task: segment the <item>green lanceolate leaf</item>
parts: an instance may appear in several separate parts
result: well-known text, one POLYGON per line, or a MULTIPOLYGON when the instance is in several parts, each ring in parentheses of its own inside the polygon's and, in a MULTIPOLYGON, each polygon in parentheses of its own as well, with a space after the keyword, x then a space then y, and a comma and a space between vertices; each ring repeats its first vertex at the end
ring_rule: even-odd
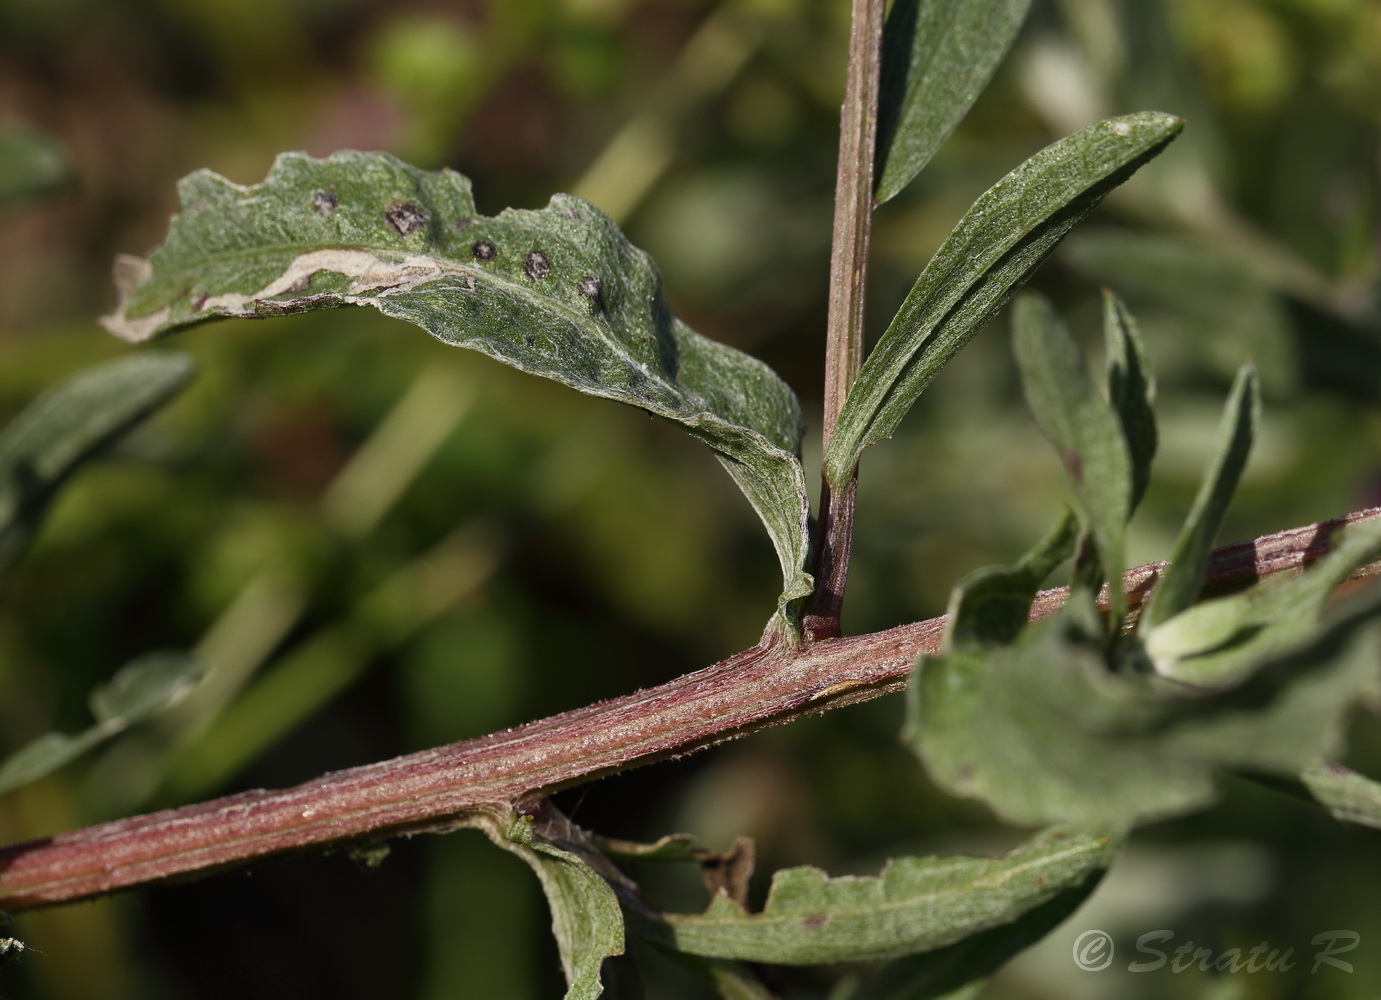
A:
POLYGON ((622 401, 678 423, 713 449, 763 519, 776 547, 784 575, 782 606, 809 593, 811 584, 802 569, 807 549, 808 497, 798 455, 804 421, 792 391, 763 363, 694 332, 668 312, 656 267, 601 211, 579 198, 557 194, 542 211, 508 210, 491 219, 477 214, 467 179, 450 170, 420 171, 387 154, 343 152, 321 161, 297 153, 280 156, 265 182, 246 189, 204 170, 180 183, 181 207, 164 242, 146 261, 127 257, 117 263, 120 307, 103 322, 117 335, 137 341, 218 317, 268 317, 345 305, 366 305, 419 326, 443 342, 480 351, 507 364, 592 395, 622 401))
POLYGON ((1142 628, 1153 628, 1190 608, 1197 599, 1207 567, 1211 549, 1247 461, 1260 419, 1260 396, 1258 379, 1253 368, 1247 364, 1239 371, 1225 408, 1219 431, 1220 447, 1214 461, 1206 473, 1169 562, 1142 613, 1142 628))
MULTIPOLYGON (((1338 750, 1346 711, 1361 698, 1372 696, 1376 685, 1375 619, 1381 615, 1381 600, 1372 598, 1321 623, 1316 620, 1253 651, 1250 659, 1215 675, 1216 683, 1190 683, 1132 669, 1110 670, 1105 646, 1088 635, 1072 610, 1026 628, 1011 647, 921 659, 909 687, 906 739, 940 785, 959 795, 981 798, 1006 820, 1020 824, 1062 822, 1124 826, 1198 809, 1214 799, 1216 773, 1227 770, 1288 776, 1338 750)), ((1091 604, 1090 594, 1070 598, 1091 604)))
POLYGON ((1153 408, 1155 390, 1154 379, 1148 366, 1140 333, 1135 320, 1120 299, 1110 291, 1104 290, 1104 325, 1108 367, 1109 397, 1123 430, 1132 467, 1131 509, 1135 511, 1149 483, 1151 465, 1157 449, 1158 435, 1153 408))
POLYGON ((1020 952, 1038 942, 1072 915, 1100 883, 1103 871, 1099 868, 1078 884, 1064 890, 1048 901, 1023 914, 1014 921, 979 933, 940 949, 902 958, 884 967, 873 980, 849 996, 848 1000, 949 1000, 978 995, 983 983, 1020 952))
POLYGON ((887 438, 930 381, 1012 295, 1061 240, 1110 191, 1157 154, 1180 132, 1183 122, 1170 114, 1145 112, 1101 122, 1047 147, 1005 177, 978 199, 936 252, 862 369, 846 400, 824 463, 830 484, 843 484, 865 447, 887 438))
POLYGON ((986 567, 969 575, 955 587, 950 602, 945 643, 947 651, 968 651, 1010 644, 1027 623, 1032 602, 1041 584, 1055 568, 1072 554, 1078 537, 1078 523, 1073 514, 1067 510, 1054 530, 1015 566, 986 567))
POLYGON ((9 569, 35 536, 47 505, 57 489, 79 464, 132 428, 181 389, 194 371, 189 357, 167 352, 149 352, 89 368, 48 391, 17 416, 0 436, 0 574, 9 569))
POLYGON ((1004 858, 946 857, 892 859, 879 877, 832 879, 816 868, 786 869, 775 874, 764 911, 751 915, 722 895, 702 915, 666 915, 664 921, 638 926, 639 932, 665 945, 691 954, 779 964, 801 965, 892 958, 949 945, 978 932, 1009 923, 1107 867, 1116 847, 1111 837, 1059 829, 1042 834, 1004 858))
POLYGON ((46 775, 128 728, 180 702, 204 675, 204 664, 189 655, 175 652, 146 654, 122 668, 109 683, 94 690, 88 699, 98 724, 77 735, 47 733, 24 746, 0 764, 0 792, 8 791, 46 775))
MULTIPOLYGON (((1131 511, 1132 467, 1127 441, 1116 413, 1091 380, 1075 343, 1044 297, 1025 295, 1017 300, 1013 318, 1015 352, 1026 398, 1039 427, 1056 449, 1073 488, 1077 512, 1094 538, 1104 579, 1120 582, 1124 563, 1124 532, 1131 511)), ((1120 623, 1126 598, 1116 584, 1108 589, 1111 621, 1120 623)))
POLYGON ((960 122, 989 81, 1014 40, 1031 0, 897 0, 888 16, 884 34, 878 123, 876 200, 881 204, 896 195, 919 173, 960 122))
MULTIPOLYGON (((624 921, 618 898, 609 882, 589 861, 579 846, 554 843, 534 831, 533 817, 515 815, 499 807, 489 810, 481 808, 459 819, 458 825, 480 828, 496 845, 522 858, 539 878, 551 910, 553 927, 568 988, 564 1000, 594 1000, 604 992, 600 973, 606 959, 625 953, 624 921)), ((494 901, 477 901, 476 905, 494 905, 494 901)))

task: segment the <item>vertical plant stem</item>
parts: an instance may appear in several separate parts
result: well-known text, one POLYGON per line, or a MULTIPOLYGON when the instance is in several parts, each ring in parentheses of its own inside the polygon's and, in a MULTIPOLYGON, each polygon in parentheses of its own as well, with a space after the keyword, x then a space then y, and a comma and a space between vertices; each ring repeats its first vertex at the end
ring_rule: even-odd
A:
MULTIPOLYGON (((845 93, 842 110, 828 309, 823 430, 823 448, 827 450, 843 404, 862 364, 867 260, 873 206, 873 178, 885 0, 854 0, 845 93)), ((807 634, 816 639, 837 636, 851 548, 856 477, 856 470, 843 485, 823 483, 814 570, 817 585, 804 618, 807 634)))

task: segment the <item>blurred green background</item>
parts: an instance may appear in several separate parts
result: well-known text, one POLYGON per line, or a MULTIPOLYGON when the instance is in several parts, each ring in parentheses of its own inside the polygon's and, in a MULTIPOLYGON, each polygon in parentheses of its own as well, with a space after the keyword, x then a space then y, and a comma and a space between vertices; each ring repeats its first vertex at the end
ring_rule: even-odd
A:
MULTIPOLYGON (((142 650, 197 648, 214 675, 188 702, 87 759, 0 801, 0 839, 7 842, 251 787, 269 787, 483 733, 665 680, 752 644, 775 603, 776 562, 752 514, 703 447, 642 415, 525 377, 364 310, 199 327, 170 345, 197 356, 201 374, 179 400, 66 488, 37 545, 0 590, 0 753, 46 731, 86 726, 85 693, 142 650)), ((423 167, 451 166, 472 177, 482 211, 541 206, 553 190, 575 191, 603 206, 661 263, 671 307, 698 330, 765 358, 794 386, 817 427, 829 232, 847 5, 841 0, 234 0, 0 0, 0 416, 9 417, 59 377, 126 350, 94 322, 115 301, 107 274, 116 252, 144 253, 161 238, 179 177, 202 166, 253 184, 280 150, 387 149, 423 167), (24 149, 41 139, 37 203, 8 198, 24 149)), ((1136 562, 1164 557, 1195 488, 1232 369, 1253 356, 1268 391, 1264 432, 1223 540, 1244 538, 1381 503, 1381 6, 1371 0, 1037 0, 1015 50, 973 113, 919 181, 877 215, 869 324, 879 333, 921 267, 972 198, 1043 144, 1105 116, 1153 106, 1188 118, 1185 136, 1101 209, 1034 279, 1093 346, 1100 284, 1113 286, 1140 316, 1158 377, 1163 449, 1131 543, 1136 562)), ((560 973, 535 878, 475 834, 401 841, 375 870, 342 855, 283 858, 198 882, 15 917, 14 929, 34 950, 0 969, 0 996, 49 999, 559 997, 560 973)), ((1089 912, 993 985, 994 997, 1375 997, 1381 990, 1381 838, 1236 781, 1214 811, 1144 830, 1089 912), (1297 946, 1334 927, 1361 933, 1352 973, 1227 975, 1078 973, 1068 943, 1086 926, 1102 926, 1124 944, 1161 927, 1211 947, 1297 946)), ((875 872, 887 853, 999 848, 1013 840, 978 807, 937 794, 896 741, 901 707, 889 698, 562 794, 558 804, 598 833, 638 839, 686 829, 716 848, 745 833, 759 841, 759 895, 772 868, 809 862, 839 872, 875 872)), ((846 630, 859 633, 941 613, 951 584, 974 567, 1015 557, 1051 523, 1064 498, 1058 467, 1022 408, 1001 320, 934 385, 895 439, 865 459, 846 630)), ((635 872, 669 910, 704 905, 694 873, 635 872)), ((649 952, 649 997, 707 997, 707 988, 649 952)), ((1353 763, 1381 775, 1381 734, 1373 716, 1358 721, 1353 763)), ((840 970, 783 972, 791 996, 825 997, 840 970)))

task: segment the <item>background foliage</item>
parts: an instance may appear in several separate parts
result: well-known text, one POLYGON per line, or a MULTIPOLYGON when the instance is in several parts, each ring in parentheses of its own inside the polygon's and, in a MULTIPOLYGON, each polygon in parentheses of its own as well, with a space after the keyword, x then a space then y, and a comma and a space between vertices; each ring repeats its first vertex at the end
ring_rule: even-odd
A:
MULTIPOLYGON (((8 751, 42 731, 86 727, 85 693, 145 649, 194 647, 220 666, 214 682, 162 720, 125 733, 102 752, 4 800, 0 816, 5 842, 244 787, 271 786, 469 736, 664 680, 751 644, 772 607, 777 568, 753 516, 707 453, 671 428, 438 345, 364 309, 184 334, 201 374, 178 402, 67 489, 39 541, 0 592, 0 730, 8 751)), ((602 205, 662 266, 671 307, 697 330, 764 358, 817 408, 846 4, 816 0, 480 2, 0 0, 0 124, 38 127, 65 148, 69 173, 40 205, 0 205, 0 407, 7 418, 59 377, 124 350, 93 321, 113 304, 108 262, 159 240, 179 177, 205 165, 241 183, 260 180, 279 150, 387 149, 424 168, 450 164, 473 178, 483 212, 544 205, 552 190, 574 191, 602 205)), ((1232 371, 1250 354, 1262 374, 1265 420, 1223 539, 1241 538, 1379 503, 1378 444, 1381 11, 1365 0, 1038 0, 1007 64, 921 180, 879 213, 874 239, 876 333, 972 197, 1042 145, 1107 115, 1153 106, 1188 118, 1185 137, 1071 237, 1035 280, 1092 344, 1101 281, 1114 285, 1140 318, 1159 383, 1160 459, 1129 541, 1129 563, 1165 557, 1196 487, 1232 371)), ((557 996, 561 976, 538 887, 521 865, 468 833, 399 843, 378 869, 317 856, 15 919, 16 931, 36 950, 0 973, 6 996, 47 997, 557 996)), ((1242 782, 1212 812, 1146 829, 1072 930, 994 982, 992 996, 1104 996, 1110 981, 1074 970, 1067 946, 1079 929, 1102 926, 1126 944, 1159 927, 1214 948, 1301 944, 1333 927, 1361 933, 1350 977, 1127 976, 1118 995, 1373 996, 1381 987, 1377 833, 1344 826, 1242 782)), ((756 836, 762 873, 791 863, 876 873, 884 853, 999 849, 1015 841, 980 808, 933 791, 897 740, 902 705, 890 698, 565 794, 559 802, 583 826, 631 839, 686 829, 713 847, 756 836)), ((857 633, 943 612, 952 582, 976 566, 1013 560, 1051 524, 1065 496, 1060 472, 1021 405, 1003 319, 943 373, 896 438, 864 460, 846 629, 857 633)), ((652 868, 638 876, 669 909, 699 909, 704 890, 652 868)), ((699 996, 697 983, 649 955, 650 996, 699 996)), ((1381 736, 1372 718, 1356 726, 1352 763, 1381 773, 1381 736)))

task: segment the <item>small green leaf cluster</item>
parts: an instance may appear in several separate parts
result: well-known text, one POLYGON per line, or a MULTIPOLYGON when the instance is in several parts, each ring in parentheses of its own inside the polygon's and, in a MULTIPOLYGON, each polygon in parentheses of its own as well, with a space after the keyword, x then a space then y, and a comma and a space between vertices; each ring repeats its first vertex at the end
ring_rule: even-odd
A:
POLYGON ((1223 771, 1316 781, 1327 796, 1347 796, 1333 772, 1317 762, 1340 751, 1347 711, 1362 698, 1376 696, 1375 644, 1381 599, 1371 593, 1332 609, 1325 606, 1340 583, 1381 554, 1381 530, 1369 522, 1342 528, 1327 540, 1328 554, 1293 579, 1265 581, 1238 593, 1199 600, 1213 541, 1245 465, 1259 419, 1259 389, 1250 364, 1240 370, 1223 413, 1217 449, 1173 551, 1138 611, 1128 614, 1122 579, 1125 527, 1145 487, 1157 437, 1150 407, 1153 386, 1135 324, 1125 307, 1109 292, 1105 312, 1109 391, 1106 398, 1093 383, 1073 341, 1044 299, 1020 298, 1014 314, 1016 352, 1028 403, 1064 467, 1072 491, 1072 509, 1053 533, 1015 566, 980 570, 955 587, 943 653, 919 660, 909 689, 907 739, 945 789, 986 801, 1000 817, 1020 825, 1103 822, 1120 829, 1205 806, 1215 797, 1215 778, 1223 771), (1072 560, 1069 599, 1055 617, 1028 625, 1027 616, 1041 582, 1065 560, 1072 560))

